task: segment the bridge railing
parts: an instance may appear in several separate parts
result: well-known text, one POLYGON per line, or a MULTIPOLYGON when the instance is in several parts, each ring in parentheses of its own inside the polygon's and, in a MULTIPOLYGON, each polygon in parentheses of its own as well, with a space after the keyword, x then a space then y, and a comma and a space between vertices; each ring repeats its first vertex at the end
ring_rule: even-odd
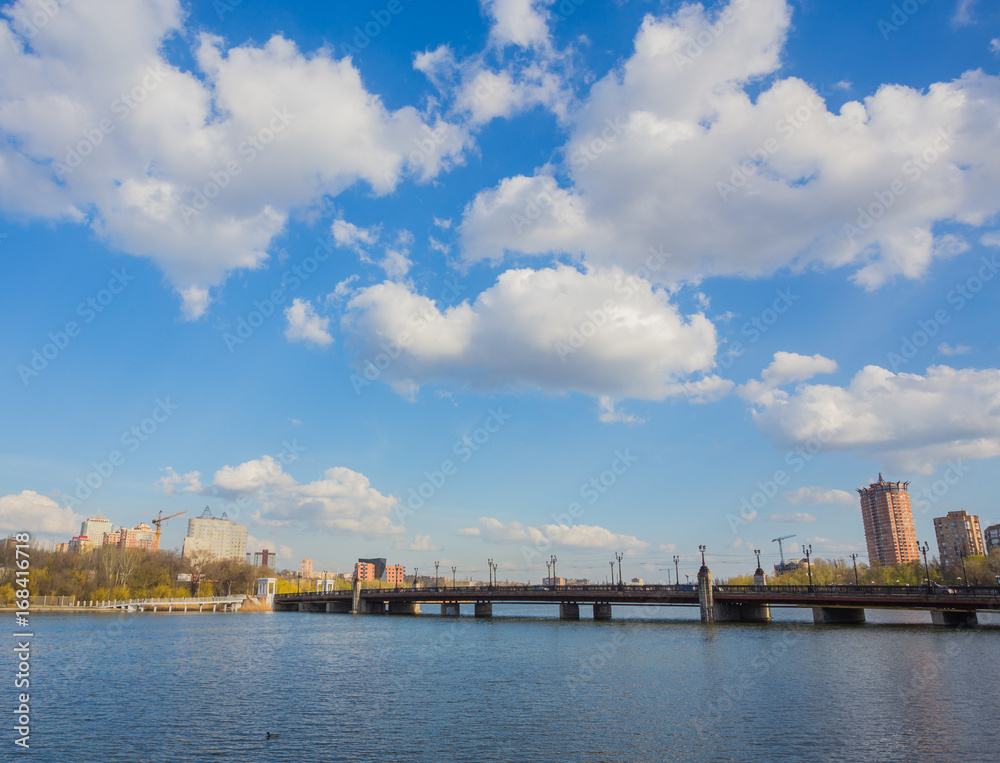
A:
POLYGON ((795 595, 810 594, 878 596, 904 596, 925 597, 929 594, 936 596, 958 596, 984 598, 1000 598, 1000 587, 957 586, 947 587, 933 585, 930 589, 925 585, 908 586, 898 585, 778 585, 759 586, 749 585, 717 585, 712 588, 717 593, 747 594, 752 593, 783 594, 795 595))

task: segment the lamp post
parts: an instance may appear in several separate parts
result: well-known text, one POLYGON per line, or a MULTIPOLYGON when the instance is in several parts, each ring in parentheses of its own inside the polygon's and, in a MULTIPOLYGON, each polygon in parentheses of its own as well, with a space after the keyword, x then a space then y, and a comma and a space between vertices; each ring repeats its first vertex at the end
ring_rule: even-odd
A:
POLYGON ((488 562, 488 572, 489 578, 488 587, 492 589, 493 579, 492 581, 493 575, 493 559, 489 557, 488 562))
MULTIPOLYGON (((856 586, 859 586, 858 570, 856 561, 858 557, 858 553, 853 553, 849 556, 852 558, 856 582, 856 586)), ((926 554, 925 559, 926 561, 926 554)))
POLYGON ((931 585, 929 575, 929 568, 927 560, 927 552, 929 547, 927 542, 924 542, 921 546, 918 541, 918 549, 922 552, 924 561, 926 581, 926 585, 928 593, 931 593, 931 585))
POLYGON ((435 571, 435 590, 437 590, 439 586, 439 576, 438 571, 439 565, 439 561, 434 561, 435 571))
POLYGON ((611 586, 614 586, 614 562, 609 560, 609 564, 611 569, 611 576, 610 580, 611 586))
POLYGON ((301 594, 301 587, 302 573, 300 569, 297 574, 297 592, 301 594))
POLYGON ((966 555, 964 547, 961 556, 962 563, 963 569, 963 576, 965 583, 966 588, 968 588, 969 580, 966 568, 966 555))
POLYGON ((754 551, 753 551, 756 556, 757 562, 757 568, 761 570, 760 558, 761 550, 759 549, 754 549, 754 551))
POLYGON ((699 545, 699 549, 701 553, 702 562, 702 566, 705 567, 706 566, 705 559, 705 554, 706 546, 704 545, 699 545))
POLYGON ((673 555, 673 561, 675 565, 675 585, 679 585, 679 555, 673 555))
POLYGON ((557 584, 557 579, 556 566, 557 558, 554 554, 550 556, 552 568, 552 578, 553 588, 555 588, 557 584))
POLYGON ((452 566, 452 574, 453 572, 452 581, 452 588, 454 589, 456 586, 456 576, 457 568, 454 566, 452 566))
POLYGON ((621 568, 621 563, 623 556, 623 554, 619 552, 616 552, 615 556, 617 560, 618 564, 619 578, 619 587, 621 588, 623 585, 622 573, 621 568))
POLYGON ((419 570, 415 566, 414 571, 413 586, 413 590, 416 590, 417 586, 417 579, 419 570))
POLYGON ((546 562, 547 572, 547 579, 549 587, 553 586, 552 585, 551 564, 550 560, 546 562))
POLYGON ((811 555, 812 549, 811 544, 808 547, 804 545, 802 547, 802 552, 806 555, 807 561, 807 568, 809 580, 809 588, 811 593, 813 589, 813 583, 811 571, 811 555))

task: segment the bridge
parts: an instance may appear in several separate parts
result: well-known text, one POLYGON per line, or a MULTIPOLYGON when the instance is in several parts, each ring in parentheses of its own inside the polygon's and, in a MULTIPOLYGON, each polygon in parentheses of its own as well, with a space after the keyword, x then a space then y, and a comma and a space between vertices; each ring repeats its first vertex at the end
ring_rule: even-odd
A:
POLYGON ((461 603, 473 604, 475 617, 491 617, 494 603, 527 604, 534 603, 557 604, 562 619, 580 619, 580 606, 592 606, 595 620, 612 620, 612 606, 698 606, 702 622, 770 622, 770 607, 812 608, 815 623, 865 623, 865 609, 908 610, 928 610, 935 625, 975 625, 978 611, 1000 612, 1000 587, 967 587, 940 589, 917 586, 838 585, 832 586, 753 585, 749 586, 714 585, 708 580, 700 579, 699 585, 682 585, 490 586, 378 589, 360 589, 356 584, 353 590, 275 595, 274 610, 283 611, 377 614, 418 614, 422 605, 440 604, 442 615, 459 616, 461 603))
POLYGON ((83 612, 123 612, 180 613, 235 612, 241 609, 247 596, 241 594, 226 596, 175 598, 146 598, 142 599, 77 601, 71 597, 37 596, 31 598, 31 608, 36 611, 83 612))

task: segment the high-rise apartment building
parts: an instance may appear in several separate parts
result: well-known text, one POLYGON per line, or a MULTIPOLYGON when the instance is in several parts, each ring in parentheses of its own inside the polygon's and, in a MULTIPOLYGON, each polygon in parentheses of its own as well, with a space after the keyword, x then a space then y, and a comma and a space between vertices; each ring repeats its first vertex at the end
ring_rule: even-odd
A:
POLYGON ((155 531, 152 527, 145 523, 141 523, 133 528, 120 528, 117 533, 118 537, 116 545, 121 548, 140 548, 150 551, 154 550, 155 538, 155 531))
POLYGON ((933 519, 937 541, 940 563, 945 570, 954 571, 961 567, 963 557, 986 554, 978 516, 968 514, 965 510, 948 512, 946 516, 933 519))
POLYGON ((103 546, 105 533, 110 533, 113 528, 111 522, 99 512, 88 518, 81 523, 80 537, 85 537, 92 542, 95 546, 103 546))
POLYGON ((313 578, 313 560, 310 558, 304 558, 300 565, 301 578, 313 578))
POLYGON ((993 551, 1000 551, 1000 524, 996 524, 986 528, 984 531, 985 547, 986 552, 989 553, 993 551))
POLYGON ((229 519, 225 512, 218 518, 212 516, 210 508, 206 507, 201 516, 189 519, 187 536, 184 541, 182 554, 186 557, 194 557, 200 553, 212 559, 245 559, 248 531, 248 527, 239 525, 229 519))
POLYGON ((386 581, 389 586, 400 587, 404 585, 405 569, 403 565, 388 565, 386 568, 386 581))
POLYGON ((870 563, 878 563, 884 565, 897 565, 915 560, 919 557, 908 490, 908 482, 886 482, 880 472, 878 481, 857 490, 859 494, 870 563))
POLYGON ((356 563, 354 571, 354 579, 360 581, 376 580, 375 572, 376 572, 375 564, 368 562, 360 561, 356 563))

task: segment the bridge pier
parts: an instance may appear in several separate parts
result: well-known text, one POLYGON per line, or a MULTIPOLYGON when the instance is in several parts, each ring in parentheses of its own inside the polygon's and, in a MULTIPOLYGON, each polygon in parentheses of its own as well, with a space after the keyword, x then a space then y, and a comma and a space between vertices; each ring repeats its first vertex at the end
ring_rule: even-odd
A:
POLYGON ((413 615, 420 614, 420 607, 419 603, 413 602, 388 602, 388 610, 389 614, 402 614, 413 615))
POLYGON ((559 608, 559 613, 560 619, 579 620, 580 618, 579 603, 560 603, 559 608))
POLYGON ((594 620, 612 620, 612 608, 610 603, 595 603, 593 606, 593 614, 594 620))
POLYGON ((713 606, 713 617, 715 622, 771 622, 770 608, 769 604, 747 603, 725 603, 715 602, 713 606))
POLYGON ((701 619, 702 622, 713 622, 715 618, 715 611, 713 597, 713 577, 707 565, 703 564, 698 573, 698 591, 701 619))
POLYGON ((443 602, 441 605, 441 616, 460 616, 460 604, 457 602, 443 602))
POLYGON ((362 601, 364 609, 363 611, 367 614, 385 614, 386 610, 386 602, 379 600, 369 600, 371 599, 362 601))
POLYGON ((812 608, 814 623, 821 624, 862 624, 866 622, 865 612, 864 608, 818 607, 812 608))
POLYGON ((346 613, 350 612, 350 604, 345 601, 331 601, 326 603, 325 611, 328 613, 346 613))
POLYGON ((943 611, 931 611, 932 625, 948 626, 971 627, 978 625, 978 617, 976 611, 941 610, 943 611))
POLYGON ((356 614, 361 612, 360 603, 360 580, 354 580, 352 588, 352 599, 351 614, 356 614))
POLYGON ((476 602, 474 608, 474 617, 492 617, 492 602, 476 602))

